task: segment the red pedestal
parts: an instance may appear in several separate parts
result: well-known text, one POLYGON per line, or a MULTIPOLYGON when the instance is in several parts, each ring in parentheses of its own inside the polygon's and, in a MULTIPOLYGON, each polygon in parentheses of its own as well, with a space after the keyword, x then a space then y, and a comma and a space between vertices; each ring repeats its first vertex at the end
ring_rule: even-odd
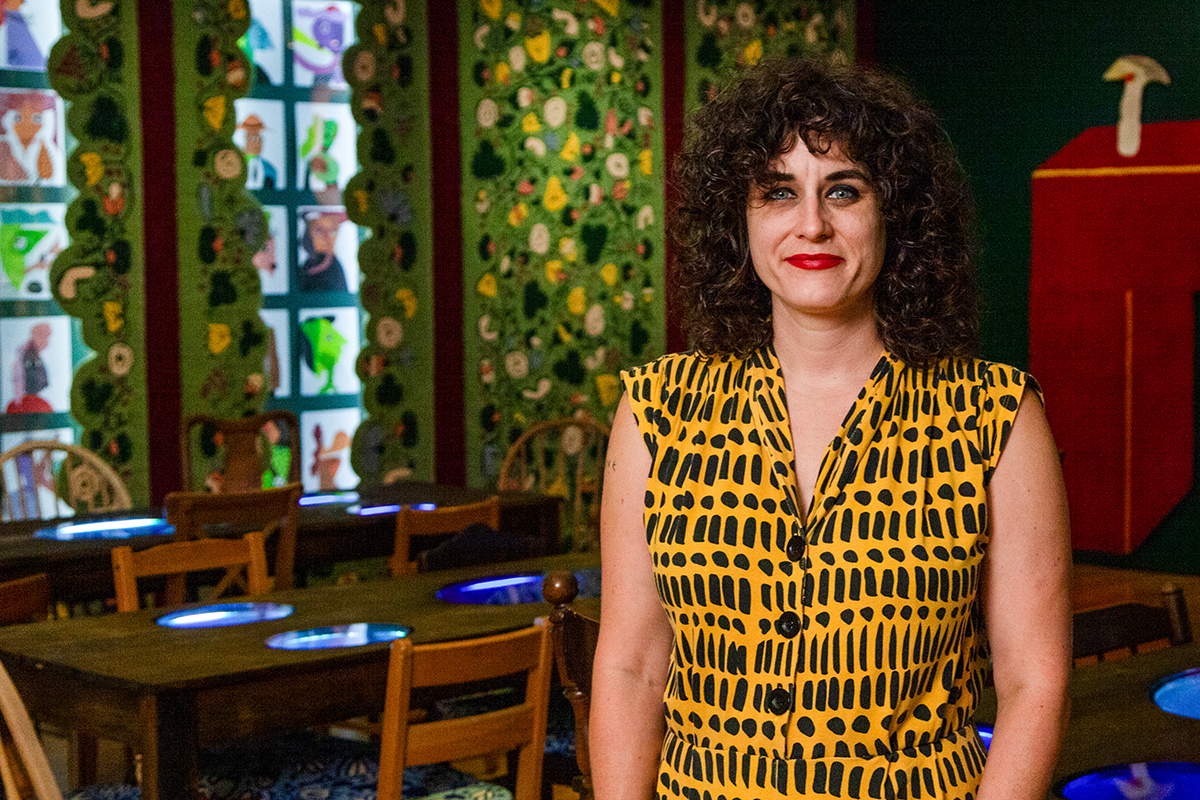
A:
POLYGON ((1194 293, 1200 290, 1200 121, 1144 124, 1141 151, 1130 159, 1116 153, 1116 127, 1089 128, 1034 172, 1030 309, 1030 368, 1046 391, 1048 414, 1062 452, 1075 548, 1126 554, 1139 545, 1193 484, 1194 293))

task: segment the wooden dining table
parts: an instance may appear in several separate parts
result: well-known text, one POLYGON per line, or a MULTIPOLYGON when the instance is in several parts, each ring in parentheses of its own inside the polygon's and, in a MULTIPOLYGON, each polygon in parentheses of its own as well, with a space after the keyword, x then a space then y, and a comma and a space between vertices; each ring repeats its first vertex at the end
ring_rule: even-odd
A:
MULTIPOLYGON (((362 491, 358 497, 341 501, 300 506, 294 567, 298 581, 311 569, 339 562, 391 555, 394 544, 395 506, 403 504, 432 503, 442 506, 474 502, 487 498, 489 491, 420 481, 405 481, 362 491)), ((61 541, 34 537, 34 532, 68 520, 27 520, 0 523, 0 581, 41 572, 49 573, 52 596, 69 604, 113 597, 110 549, 119 543, 140 550, 162 542, 162 536, 134 536, 124 540, 104 539, 61 541)), ((501 530, 531 536, 542 543, 541 553, 548 555, 560 552, 560 499, 532 493, 501 491, 501 530)), ((141 510, 142 515, 161 516, 161 509, 141 510)))
MULTIPOLYGON (((1161 761, 1200 762, 1200 720, 1168 713, 1160 709, 1153 701, 1152 690, 1160 679, 1189 669, 1200 668, 1200 643, 1191 643, 1075 668, 1070 679, 1071 715, 1054 775, 1056 785, 1070 778, 1108 766, 1161 761)), ((997 702, 994 689, 987 689, 975 717, 981 723, 994 723, 997 702)))
POLYGON ((547 604, 481 605, 450 604, 435 597, 438 589, 451 583, 490 576, 599 567, 598 554, 570 554, 351 584, 287 590, 255 599, 294 606, 292 615, 273 621, 204 629, 173 629, 157 624, 165 609, 66 619, 0 628, 0 658, 33 716, 74 730, 129 744, 140 754, 144 800, 198 798, 198 756, 203 747, 334 721, 383 710, 389 644, 314 650, 277 650, 263 644, 273 634, 357 623, 387 623, 407 626, 412 641, 418 644, 475 637, 520 628, 548 612, 547 604))

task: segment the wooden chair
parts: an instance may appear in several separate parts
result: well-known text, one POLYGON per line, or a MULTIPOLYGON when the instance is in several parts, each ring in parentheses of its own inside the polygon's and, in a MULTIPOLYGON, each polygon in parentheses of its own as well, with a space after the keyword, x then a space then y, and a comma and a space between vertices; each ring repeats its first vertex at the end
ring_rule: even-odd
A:
POLYGON ((1185 600, 1179 586, 1169 582, 1162 587, 1160 607, 1137 603, 1125 603, 1076 613, 1073 618, 1073 656, 1077 666, 1132 655, 1148 650, 1191 642, 1193 638, 1191 625, 1185 600))
POLYGON ((229 419, 203 415, 190 415, 184 418, 181 434, 181 451, 183 455, 183 487, 188 490, 197 490, 207 485, 210 491, 229 492, 243 492, 300 482, 301 453, 299 420, 294 413, 285 409, 277 409, 238 419, 229 419), (286 453, 288 461, 285 474, 280 474, 279 456, 286 453), (196 485, 194 471, 199 465, 204 471, 200 486, 196 485))
POLYGON ((391 647, 378 778, 378 800, 400 800, 404 767, 484 756, 494 752, 519 751, 514 795, 517 800, 540 800, 542 766, 550 679, 553 666, 550 627, 542 620, 520 631, 467 640, 414 646, 408 639, 398 639, 391 647), (411 693, 414 689, 453 686, 497 679, 522 673, 526 676, 523 701, 517 705, 457 718, 414 723, 409 720, 411 693))
POLYGON ((582 800, 592 800, 593 794, 590 767, 590 753, 588 744, 593 665, 600 625, 599 621, 578 613, 571 605, 579 591, 578 580, 572 572, 556 571, 547 575, 543 582, 543 596, 553 607, 549 617, 551 627, 554 651, 564 695, 571 703, 575 718, 575 751, 578 774, 573 781, 574 788, 582 800))
POLYGON ((500 469, 498 484, 501 490, 529 491, 562 498, 566 501, 564 510, 563 545, 566 552, 598 549, 600 500, 606 448, 610 430, 608 426, 588 417, 570 417, 536 423, 525 430, 509 448, 500 469))
POLYGON ((96 454, 82 447, 50 440, 29 440, 0 454, 0 496, 3 520, 48 519, 83 513, 98 513, 131 509, 130 495, 118 474, 96 454))
POLYGON ((393 554, 389 560, 389 570, 393 575, 413 574, 418 571, 417 561, 412 558, 411 551, 412 538, 420 536, 433 536, 457 533, 472 524, 483 523, 499 531, 500 524, 500 507, 498 495, 481 502, 423 510, 410 506, 402 506, 396 516, 395 540, 393 554))
POLYGON ((215 527, 237 532, 255 529, 261 531, 265 541, 277 533, 275 551, 273 582, 276 589, 292 588, 301 484, 293 483, 281 487, 233 493, 183 492, 170 492, 165 499, 167 522, 175 526, 174 541, 184 541, 209 537, 215 527))
POLYGON ((135 553, 129 546, 116 547, 111 551, 118 612, 139 610, 138 578, 167 575, 168 581, 164 605, 179 605, 185 602, 186 577, 188 573, 220 569, 227 571, 214 590, 214 597, 220 597, 232 583, 230 570, 246 568, 248 595, 264 594, 271 588, 267 573, 265 549, 261 532, 253 531, 238 539, 204 539, 165 543, 135 553))
POLYGON ((62 800, 62 795, 58 787, 29 715, 7 671, 0 664, 0 712, 3 718, 4 725, 0 735, 0 777, 4 790, 4 796, 16 800, 62 800))
POLYGON ((49 618, 52 599, 49 578, 45 572, 29 576, 0 582, 0 624, 13 624, 45 620, 49 618))

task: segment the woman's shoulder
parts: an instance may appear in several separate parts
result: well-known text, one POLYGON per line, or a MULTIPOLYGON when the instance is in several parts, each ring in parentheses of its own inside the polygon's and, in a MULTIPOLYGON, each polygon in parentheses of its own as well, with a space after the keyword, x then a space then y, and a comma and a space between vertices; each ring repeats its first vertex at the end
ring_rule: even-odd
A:
POLYGON ((1001 362, 974 357, 947 357, 927 367, 907 367, 919 378, 919 382, 945 382, 979 387, 985 391, 995 389, 1001 390, 1012 389, 1019 391, 1025 387, 1037 388, 1037 382, 1029 373, 1017 367, 1001 362))

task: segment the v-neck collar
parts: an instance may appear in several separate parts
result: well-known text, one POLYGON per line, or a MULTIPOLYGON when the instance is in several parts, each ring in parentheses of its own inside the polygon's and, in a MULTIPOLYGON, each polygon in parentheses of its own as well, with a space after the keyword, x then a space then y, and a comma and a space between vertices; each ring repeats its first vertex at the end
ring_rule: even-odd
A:
POLYGON ((795 465, 795 457, 782 367, 773 346, 768 344, 755 351, 748 359, 744 387, 756 401, 752 405, 757 429, 761 431, 763 445, 771 455, 770 473, 772 485, 783 492, 787 501, 783 511, 803 520, 804 531, 813 532, 818 528, 822 517, 834 506, 844 486, 834 477, 844 473, 843 466, 850 453, 855 452, 858 446, 872 437, 862 428, 873 422, 865 416, 876 400, 894 394, 897 373, 903 365, 895 356, 885 350, 845 416, 839 430, 826 450, 819 467, 811 505, 806 514, 802 514, 795 465))

